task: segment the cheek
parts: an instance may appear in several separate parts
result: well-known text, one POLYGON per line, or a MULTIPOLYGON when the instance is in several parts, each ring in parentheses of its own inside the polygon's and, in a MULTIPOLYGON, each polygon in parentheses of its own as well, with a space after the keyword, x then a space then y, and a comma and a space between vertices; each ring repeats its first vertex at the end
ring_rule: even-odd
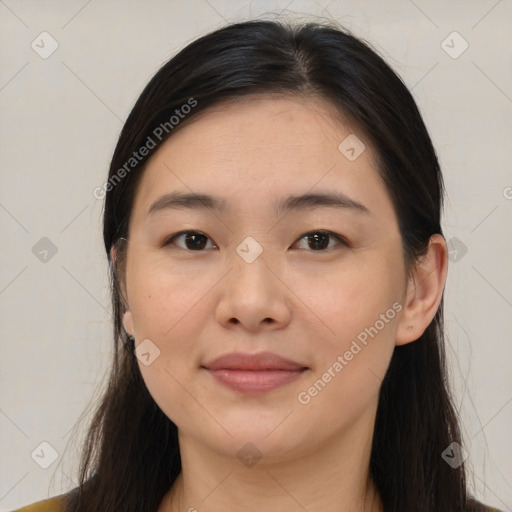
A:
POLYGON ((353 395, 351 400, 349 395, 356 389, 362 400, 365 394, 368 400, 378 392, 379 385, 386 372, 394 347, 399 315, 402 306, 397 299, 400 295, 400 268, 393 269, 389 262, 381 255, 373 261, 360 262, 316 279, 316 287, 309 294, 304 302, 317 314, 318 320, 311 319, 320 326, 316 356, 316 365, 311 380, 312 384, 320 378, 317 388, 322 389, 325 383, 330 392, 324 394, 324 399, 333 394, 332 398, 346 402, 349 407, 353 406, 353 395))
POLYGON ((318 296, 318 302, 311 308, 322 312, 321 317, 324 324, 322 330, 325 334, 317 339, 317 348, 315 352, 315 365, 311 375, 298 392, 296 399, 298 409, 304 411, 304 428, 312 431, 318 427, 316 418, 323 417, 321 429, 327 432, 333 432, 343 428, 365 414, 371 414, 378 401, 379 390, 388 367, 394 349, 398 315, 401 304, 392 300, 390 290, 385 287, 378 289, 367 278, 359 280, 347 280, 332 283, 329 291, 318 296))
POLYGON ((163 275, 160 271, 157 276, 153 274, 147 269, 132 273, 130 306, 132 311, 133 323, 139 341, 150 339, 159 349, 159 356, 148 367, 139 361, 139 367, 144 381, 152 397, 163 412, 177 424, 186 424, 188 417, 201 417, 205 413, 190 396, 187 390, 192 389, 191 377, 196 370, 197 362, 195 352, 197 348, 195 341, 201 338, 201 323, 199 319, 208 313, 205 310, 205 301, 201 301, 210 287, 208 283, 181 275, 163 275))
POLYGON ((134 327, 139 337, 147 337, 162 340, 168 337, 172 338, 183 325, 190 327, 190 319, 196 315, 202 298, 206 295, 210 286, 206 277, 200 279, 195 271, 185 273, 179 269, 175 271, 163 268, 161 264, 143 264, 135 258, 128 274, 128 291, 130 307, 133 317, 134 327))
POLYGON ((361 332, 378 322, 377 330, 388 333, 393 319, 398 315, 393 305, 401 295, 399 268, 393 269, 383 256, 371 260, 357 261, 357 257, 338 269, 333 269, 327 273, 315 275, 314 279, 295 276, 294 281, 296 290, 310 310, 315 313, 322 326, 322 331, 328 339, 334 340, 334 344, 342 347, 361 332), (380 321, 381 315, 385 315, 384 324, 380 321))

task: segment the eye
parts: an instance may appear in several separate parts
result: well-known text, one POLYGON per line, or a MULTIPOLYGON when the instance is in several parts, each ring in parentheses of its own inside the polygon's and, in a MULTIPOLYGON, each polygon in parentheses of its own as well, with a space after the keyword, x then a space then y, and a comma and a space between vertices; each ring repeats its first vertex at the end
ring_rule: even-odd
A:
MULTIPOLYGON (((180 247, 187 250, 196 251, 201 251, 205 247, 208 237, 202 233, 197 231, 184 231, 175 234, 168 238, 163 244, 163 246, 167 246, 173 244, 175 240, 185 236, 184 241, 185 247, 180 247)), ((212 244, 214 249, 218 246, 212 244)))
MULTIPOLYGON (((329 242, 331 238, 338 240, 338 245, 349 247, 349 243, 342 237, 329 231, 319 230, 307 233, 301 236, 298 241, 306 240, 309 247, 313 247, 313 251, 317 252, 321 252, 333 247, 329 247, 329 242)), ((208 236, 198 231, 182 231, 171 236, 163 243, 162 247, 168 246, 175 243, 175 241, 183 237, 184 237, 184 246, 177 245, 179 247, 191 251, 196 251, 201 252, 207 245, 208 236)), ((218 248, 216 245, 212 244, 211 248, 218 248)))
POLYGON ((346 239, 336 234, 329 231, 320 230, 318 231, 313 231, 301 236, 300 241, 305 240, 309 247, 313 247, 313 251, 318 252, 324 251, 333 247, 329 247, 329 239, 334 238, 338 240, 340 245, 344 246, 349 247, 349 244, 346 239))

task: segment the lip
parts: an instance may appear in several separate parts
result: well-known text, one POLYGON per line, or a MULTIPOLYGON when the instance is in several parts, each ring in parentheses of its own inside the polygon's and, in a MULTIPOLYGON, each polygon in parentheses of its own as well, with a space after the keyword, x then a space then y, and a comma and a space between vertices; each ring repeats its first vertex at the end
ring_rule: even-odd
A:
POLYGON ((309 368, 273 353, 267 352, 256 354, 248 354, 235 352, 220 357, 202 366, 220 383, 234 390, 248 394, 257 394, 271 391, 292 382, 300 377, 309 368))
POLYGON ((203 366, 210 370, 250 370, 254 371, 259 370, 285 370, 292 371, 306 368, 305 366, 271 352, 263 352, 254 354, 250 354, 238 352, 234 352, 219 357, 203 366))

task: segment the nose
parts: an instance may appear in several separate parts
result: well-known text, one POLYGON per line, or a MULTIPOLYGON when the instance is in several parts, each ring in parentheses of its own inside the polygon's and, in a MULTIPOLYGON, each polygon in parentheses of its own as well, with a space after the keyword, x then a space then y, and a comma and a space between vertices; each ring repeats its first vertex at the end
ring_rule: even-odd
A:
POLYGON ((264 252, 252 261, 243 257, 243 252, 235 253, 229 257, 230 270, 220 284, 220 295, 216 310, 217 320, 225 327, 239 325, 245 329, 254 332, 262 329, 273 330, 285 327, 290 322, 291 316, 290 300, 293 294, 282 275, 278 262, 267 257, 264 252))

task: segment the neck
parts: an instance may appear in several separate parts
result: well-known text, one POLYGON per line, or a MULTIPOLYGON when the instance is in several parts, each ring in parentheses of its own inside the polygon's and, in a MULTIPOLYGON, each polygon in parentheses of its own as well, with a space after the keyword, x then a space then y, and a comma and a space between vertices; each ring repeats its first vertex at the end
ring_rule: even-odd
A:
POLYGON ((236 458, 221 455, 202 444, 180 433, 180 447, 182 463, 182 471, 171 489, 166 495, 159 508, 159 512, 195 511, 206 510, 210 512, 231 511, 252 511, 281 512, 285 510, 316 512, 382 512, 382 503, 369 475, 369 466, 373 428, 366 428, 362 425, 353 425, 351 431, 338 434, 339 439, 329 439, 298 456, 271 463, 264 457, 251 467, 246 467, 236 458))

